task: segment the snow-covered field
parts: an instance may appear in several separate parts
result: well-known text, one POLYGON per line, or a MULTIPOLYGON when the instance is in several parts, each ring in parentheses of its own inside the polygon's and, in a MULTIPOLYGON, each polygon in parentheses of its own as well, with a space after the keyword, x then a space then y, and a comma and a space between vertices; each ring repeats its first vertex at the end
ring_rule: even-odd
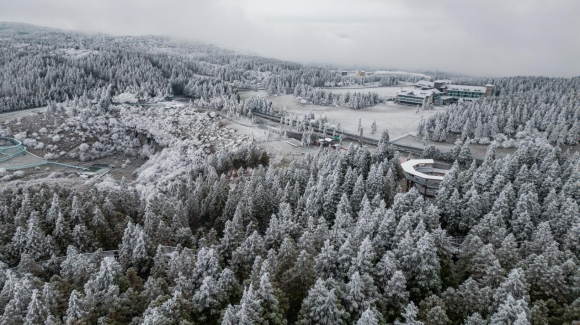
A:
POLYGON ((334 93, 340 94, 349 92, 353 93, 354 92, 374 92, 378 94, 383 97, 395 97, 398 90, 403 89, 411 90, 415 88, 412 86, 405 86, 401 87, 397 86, 391 86, 387 87, 370 87, 360 88, 338 87, 333 87, 325 88, 325 90, 334 93))
MULTIPOLYGON (((340 124, 345 131, 354 133, 358 133, 358 122, 360 118, 363 127, 365 136, 374 137, 378 139, 384 128, 388 130, 391 138, 396 138, 404 135, 410 132, 415 132, 418 124, 421 119, 435 114, 446 108, 438 107, 430 111, 421 110, 417 113, 416 108, 409 106, 396 104, 392 102, 388 102, 359 110, 355 110, 343 107, 324 106, 308 104, 301 104, 294 95, 290 94, 286 95, 270 96, 264 91, 244 91, 240 93, 240 98, 245 99, 254 96, 260 96, 265 97, 273 102, 275 110, 286 108, 287 112, 302 115, 309 112, 313 112, 317 117, 322 116, 326 116, 331 124, 340 124), (372 122, 376 121, 378 131, 374 134, 370 134, 372 122)), ((384 89, 394 89, 396 93, 397 87, 380 87, 384 89)))
POLYGON ((401 71, 397 70, 396 71, 392 71, 378 70, 380 71, 375 71, 375 74, 382 75, 380 74, 387 75, 409 75, 421 77, 425 77, 426 78, 430 76, 421 73, 417 73, 405 71, 401 71))

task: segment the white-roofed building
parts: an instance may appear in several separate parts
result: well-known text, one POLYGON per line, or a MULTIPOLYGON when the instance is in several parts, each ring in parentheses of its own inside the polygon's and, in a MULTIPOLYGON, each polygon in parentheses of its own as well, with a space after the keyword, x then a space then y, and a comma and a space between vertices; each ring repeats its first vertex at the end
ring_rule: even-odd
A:
POLYGON ((446 95, 459 99, 460 98, 468 100, 474 100, 479 98, 491 96, 493 87, 493 85, 479 86, 474 86, 458 85, 448 84, 446 91, 446 95))
POLYGON ((437 89, 443 92, 444 92, 447 87, 447 85, 452 84, 452 81, 450 80, 436 80, 432 83, 434 84, 433 88, 437 89))
POLYGON ((415 89, 409 90, 402 89, 397 92, 396 101, 397 103, 416 106, 425 104, 446 105, 454 103, 460 99, 467 100, 474 100, 485 97, 490 97, 493 93, 493 85, 488 84, 484 86, 472 86, 452 84, 452 80, 436 80, 432 82, 425 80, 420 80, 414 84, 415 89))
POLYGON ((419 88, 424 90, 429 89, 435 88, 434 87, 434 82, 429 81, 425 80, 420 80, 414 84, 415 88, 419 88))
POLYGON ((438 102, 441 92, 436 89, 416 89, 410 90, 402 89, 397 91, 396 102, 402 104, 417 106, 421 106, 424 104, 430 104, 438 102))

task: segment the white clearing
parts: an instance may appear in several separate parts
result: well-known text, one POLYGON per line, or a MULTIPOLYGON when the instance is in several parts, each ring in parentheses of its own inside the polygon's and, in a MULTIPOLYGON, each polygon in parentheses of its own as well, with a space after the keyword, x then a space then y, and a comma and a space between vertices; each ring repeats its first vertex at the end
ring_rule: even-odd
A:
POLYGON ((329 91, 333 93, 341 94, 349 92, 352 93, 356 92, 360 93, 364 93, 373 92, 378 94, 383 97, 396 97, 397 91, 403 89, 407 90, 411 90, 415 89, 414 86, 392 86, 386 87, 369 87, 359 88, 337 87, 329 87, 324 89, 325 91, 329 91))
MULTIPOLYGON (((313 113, 318 117, 327 117, 330 124, 336 125, 340 123, 341 127, 347 132, 358 134, 358 122, 360 117, 363 130, 364 136, 379 139, 383 130, 387 129, 392 140, 405 135, 416 130, 421 118, 426 118, 439 112, 445 109, 444 107, 436 107, 431 110, 424 110, 411 106, 397 104, 393 102, 388 102, 359 110, 356 110, 344 107, 324 106, 309 104, 301 104, 297 98, 292 94, 284 95, 274 95, 268 96, 265 91, 245 91, 240 93, 240 98, 245 99, 254 96, 260 96, 272 101, 275 110, 282 110, 285 106, 288 113, 293 114, 303 115, 309 112, 313 113), (371 124, 376 120, 377 128, 377 132, 371 135, 371 124)), ((382 87, 397 90, 401 87, 382 87)), ((372 91, 375 88, 368 88, 364 90, 372 91)))

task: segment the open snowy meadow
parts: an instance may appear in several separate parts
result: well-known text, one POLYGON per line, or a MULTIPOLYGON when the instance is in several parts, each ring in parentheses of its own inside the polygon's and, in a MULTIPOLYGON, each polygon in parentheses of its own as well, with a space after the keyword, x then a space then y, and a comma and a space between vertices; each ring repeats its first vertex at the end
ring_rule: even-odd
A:
POLYGON ((397 91, 401 89, 411 90, 416 88, 413 86, 391 86, 387 87, 352 87, 354 88, 348 87, 325 87, 324 89, 333 93, 342 94, 349 92, 351 93, 356 92, 373 92, 378 94, 382 97, 388 98, 392 98, 396 97, 397 91))
MULTIPOLYGON (((316 105, 309 103, 304 103, 292 94, 282 95, 269 95, 264 91, 242 91, 239 96, 243 99, 255 96, 265 97, 273 103, 274 110, 280 111, 286 109, 287 112, 301 116, 310 112, 314 113, 317 118, 326 116, 330 124, 339 125, 347 132, 358 133, 358 124, 360 119, 364 135, 370 137, 378 139, 383 130, 388 130, 392 140, 403 136, 411 132, 416 132, 421 119, 426 118, 444 110, 444 107, 435 107, 431 110, 422 110, 412 106, 402 105, 389 101, 359 110, 355 110, 345 107, 326 106, 316 105), (377 131, 374 135, 371 132, 371 124, 376 121, 377 131)), ((364 90, 373 91, 376 89, 383 89, 385 93, 394 91, 396 94, 397 87, 382 87, 378 88, 364 88, 364 90)), ((330 91, 339 92, 348 90, 335 88, 330 91)), ((358 89, 355 91, 362 91, 358 89)))

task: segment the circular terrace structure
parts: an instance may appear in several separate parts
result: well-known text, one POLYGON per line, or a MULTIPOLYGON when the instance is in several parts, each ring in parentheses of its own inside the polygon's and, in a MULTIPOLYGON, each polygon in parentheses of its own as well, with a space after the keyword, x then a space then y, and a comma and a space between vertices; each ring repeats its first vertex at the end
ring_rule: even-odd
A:
POLYGON ((16 139, 7 137, 0 137, 0 162, 6 161, 16 156, 26 154, 26 147, 22 145, 20 141, 16 139))
POLYGON ((439 162, 436 162, 432 159, 413 159, 402 163, 401 166, 407 181, 407 190, 414 186, 423 196, 434 197, 437 193, 440 184, 448 170, 451 168, 451 165, 439 162))

